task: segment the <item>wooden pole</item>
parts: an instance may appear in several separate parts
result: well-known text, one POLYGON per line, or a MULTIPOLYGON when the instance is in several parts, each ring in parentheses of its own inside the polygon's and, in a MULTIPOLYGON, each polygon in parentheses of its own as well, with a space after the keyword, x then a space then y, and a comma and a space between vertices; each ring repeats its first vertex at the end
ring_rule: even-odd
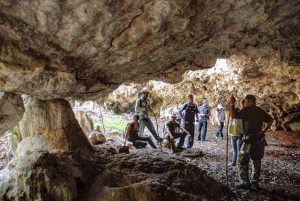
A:
POLYGON ((228 163, 229 155, 228 157, 229 142, 229 124, 230 114, 228 113, 227 123, 226 140, 226 153, 225 168, 226 184, 228 186, 229 186, 228 175, 228 163))

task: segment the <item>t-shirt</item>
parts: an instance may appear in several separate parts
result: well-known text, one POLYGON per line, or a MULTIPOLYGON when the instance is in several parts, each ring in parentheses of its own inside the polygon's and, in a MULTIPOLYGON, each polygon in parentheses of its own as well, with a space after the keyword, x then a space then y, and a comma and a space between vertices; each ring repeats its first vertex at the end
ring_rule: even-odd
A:
POLYGON ((178 108, 172 108, 171 113, 171 114, 175 114, 176 115, 176 119, 180 119, 180 117, 179 113, 180 109, 178 108))
POLYGON ((127 125, 130 126, 129 139, 129 141, 131 141, 135 140, 139 138, 139 122, 138 124, 138 128, 134 128, 134 122, 132 122, 127 125))
POLYGON ((199 113, 199 119, 202 120, 206 120, 210 117, 206 116, 207 114, 209 115, 211 114, 210 109, 211 108, 202 105, 201 107, 200 105, 198 109, 199 113))
POLYGON ((176 130, 176 128, 180 128, 180 124, 176 121, 172 122, 174 121, 169 121, 166 123, 166 127, 170 130, 171 134, 175 132, 176 130))
POLYGON ((257 134, 262 131, 262 127, 264 122, 266 123, 272 121, 272 117, 261 108, 257 106, 253 106, 251 107, 247 107, 243 108, 240 112, 236 112, 236 119, 242 119, 243 123, 243 133, 246 135, 257 134))
POLYGON ((139 113, 140 115, 140 119, 147 118, 149 117, 149 114, 151 106, 151 101, 147 96, 147 98, 143 96, 142 96, 138 99, 137 99, 135 107, 135 112, 139 113))
POLYGON ((193 123, 195 120, 195 115, 199 113, 198 109, 196 104, 193 103, 191 104, 188 102, 184 104, 180 110, 181 112, 185 111, 183 115, 186 122, 191 123, 193 123))

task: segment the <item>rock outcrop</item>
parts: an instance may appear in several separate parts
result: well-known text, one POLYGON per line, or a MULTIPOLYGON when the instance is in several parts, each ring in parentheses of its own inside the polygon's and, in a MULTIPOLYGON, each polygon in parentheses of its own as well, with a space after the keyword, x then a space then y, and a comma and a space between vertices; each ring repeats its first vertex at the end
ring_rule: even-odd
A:
POLYGON ((137 151, 129 155, 119 154, 113 155, 101 154, 101 156, 92 155, 88 156, 80 153, 69 153, 53 154, 37 152, 34 154, 24 155, 19 160, 15 160, 10 163, 7 169, 3 170, 0 175, 0 199, 15 201, 51 200, 62 201, 84 201, 95 200, 108 201, 112 200, 117 201, 128 201, 137 200, 142 201, 188 200, 192 201, 205 200, 222 200, 229 199, 232 195, 231 191, 223 185, 206 175, 206 173, 197 167, 169 154, 163 154, 159 151, 137 151))
POLYGON ((233 0, 229 2, 216 0, 208 1, 186 0, 146 0, 112 1, 108 0, 96 1, 52 1, 28 0, 20 1, 6 0, 0 2, 0 90, 38 96, 43 99, 49 99, 73 96, 88 97, 100 96, 118 87, 123 82, 145 82, 152 79, 156 79, 168 81, 179 81, 185 70, 212 67, 217 58, 225 58, 238 53, 242 53, 253 59, 257 56, 270 57, 280 61, 287 62, 292 66, 299 65, 299 21, 298 14, 300 1, 247 1, 233 0))
POLYGON ((28 151, 38 151, 42 150, 51 152, 54 151, 74 151, 78 150, 87 151, 91 151, 92 148, 76 119, 75 118, 73 111, 68 101, 61 99, 43 101, 35 97, 26 99, 26 111, 22 119, 19 124, 19 127, 22 138, 22 140, 18 146, 17 154, 22 154, 28 151))
POLYGON ((75 111, 75 116, 84 133, 88 138, 90 134, 94 129, 94 125, 92 120, 88 115, 87 113, 81 111, 77 111, 76 113, 75 111))
MULTIPOLYGON (((153 81, 143 84, 148 86, 152 91, 151 95, 155 109, 163 113, 169 108, 174 106, 175 102, 184 103, 187 99, 188 94, 194 94, 196 102, 199 104, 204 97, 209 98, 211 107, 214 108, 220 103, 226 106, 228 103, 228 99, 231 93, 241 100, 247 94, 253 94, 257 96, 259 104, 271 114, 275 120, 274 128, 282 128, 287 130, 293 127, 288 123, 300 121, 300 68, 289 66, 286 64, 258 57, 256 60, 243 56, 234 55, 227 60, 219 60, 214 68, 195 71, 189 71, 184 74, 182 82, 175 84, 153 81)), ((123 85, 109 95, 105 101, 105 106, 117 112, 126 112, 133 109, 139 90, 144 86, 139 84, 131 84, 127 86, 123 85)))
POLYGON ((0 92, 0 137, 5 134, 4 133, 4 132, 16 126, 21 119, 25 111, 22 98, 18 95, 11 93, 4 92, 0 92))

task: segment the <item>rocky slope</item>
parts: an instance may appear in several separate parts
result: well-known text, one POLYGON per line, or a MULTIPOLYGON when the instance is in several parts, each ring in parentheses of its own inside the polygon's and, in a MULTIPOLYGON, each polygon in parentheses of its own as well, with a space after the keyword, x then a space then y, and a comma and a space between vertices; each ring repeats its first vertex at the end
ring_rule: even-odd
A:
POLYGON ((146 85, 152 90, 151 96, 156 110, 164 114, 168 108, 174 106, 175 102, 184 103, 190 93, 195 95, 196 102, 199 104, 204 97, 209 98, 211 107, 214 108, 220 103, 226 106, 228 103, 228 99, 231 93, 241 100, 247 94, 253 94, 257 96, 258 100, 258 104, 264 108, 272 115, 275 120, 274 128, 281 128, 288 129, 292 127, 289 125, 299 121, 300 117, 300 68, 286 65, 287 64, 274 61, 259 57, 254 60, 244 56, 235 55, 226 60, 222 59, 217 61, 215 67, 209 69, 194 71, 189 71, 184 74, 182 82, 175 84, 153 81, 148 82, 143 85, 137 84, 123 85, 111 93, 105 101, 105 106, 117 112, 125 112, 129 110, 133 111, 135 101, 141 88, 146 85))
POLYGON ((107 153, 100 156, 94 155, 87 155, 80 153, 68 153, 52 154, 40 152, 24 155, 18 160, 13 160, 9 165, 7 169, 3 170, 0 175, 0 199, 24 201, 43 200, 70 201, 76 200, 81 201, 96 200, 107 201, 111 200, 118 201, 141 201, 188 200, 192 201, 205 200, 214 200, 229 199, 233 195, 229 189, 206 175, 206 173, 195 166, 169 154, 163 154, 159 151, 138 151, 129 155, 119 154, 113 156, 107 153))
POLYGON ((137 0, 121 1, 107 0, 55 1, 27 0, 23 1, 3 0, 0 4, 0 90, 38 96, 43 99, 61 98, 70 96, 91 97, 109 92, 125 82, 143 82, 153 79, 165 80, 174 82, 180 80, 180 75, 188 69, 196 69, 213 66, 217 58, 226 58, 237 53, 242 53, 253 59, 257 56, 267 57, 286 62, 290 65, 299 65, 299 14, 299 2, 290 0, 268 1, 242 1, 238 0, 224 1, 214 0, 210 1, 190 0, 137 0))

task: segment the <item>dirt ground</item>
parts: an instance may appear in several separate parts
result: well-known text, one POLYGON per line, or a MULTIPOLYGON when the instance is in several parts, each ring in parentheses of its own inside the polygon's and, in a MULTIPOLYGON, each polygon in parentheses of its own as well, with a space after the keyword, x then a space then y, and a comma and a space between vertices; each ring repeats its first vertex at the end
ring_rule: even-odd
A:
MULTIPOLYGON (((266 148, 265 156, 262 162, 261 180, 260 185, 261 189, 259 191, 239 190, 234 187, 234 185, 238 180, 238 176, 237 167, 231 167, 230 162, 228 166, 229 184, 230 188, 237 194, 235 200, 271 201, 278 200, 300 200, 300 135, 281 131, 272 131, 267 133, 266 137, 269 145, 266 148)), ((185 158, 186 160, 191 162, 203 169, 207 171, 208 175, 225 184, 225 156, 226 140, 217 140, 213 135, 216 130, 216 126, 209 125, 207 137, 207 141, 203 142, 195 141, 194 148, 198 148, 202 150, 205 156, 194 159, 185 158)), ((229 142, 229 162, 231 158, 231 147, 229 142)), ((162 131, 162 119, 159 122, 159 130, 162 131)))

